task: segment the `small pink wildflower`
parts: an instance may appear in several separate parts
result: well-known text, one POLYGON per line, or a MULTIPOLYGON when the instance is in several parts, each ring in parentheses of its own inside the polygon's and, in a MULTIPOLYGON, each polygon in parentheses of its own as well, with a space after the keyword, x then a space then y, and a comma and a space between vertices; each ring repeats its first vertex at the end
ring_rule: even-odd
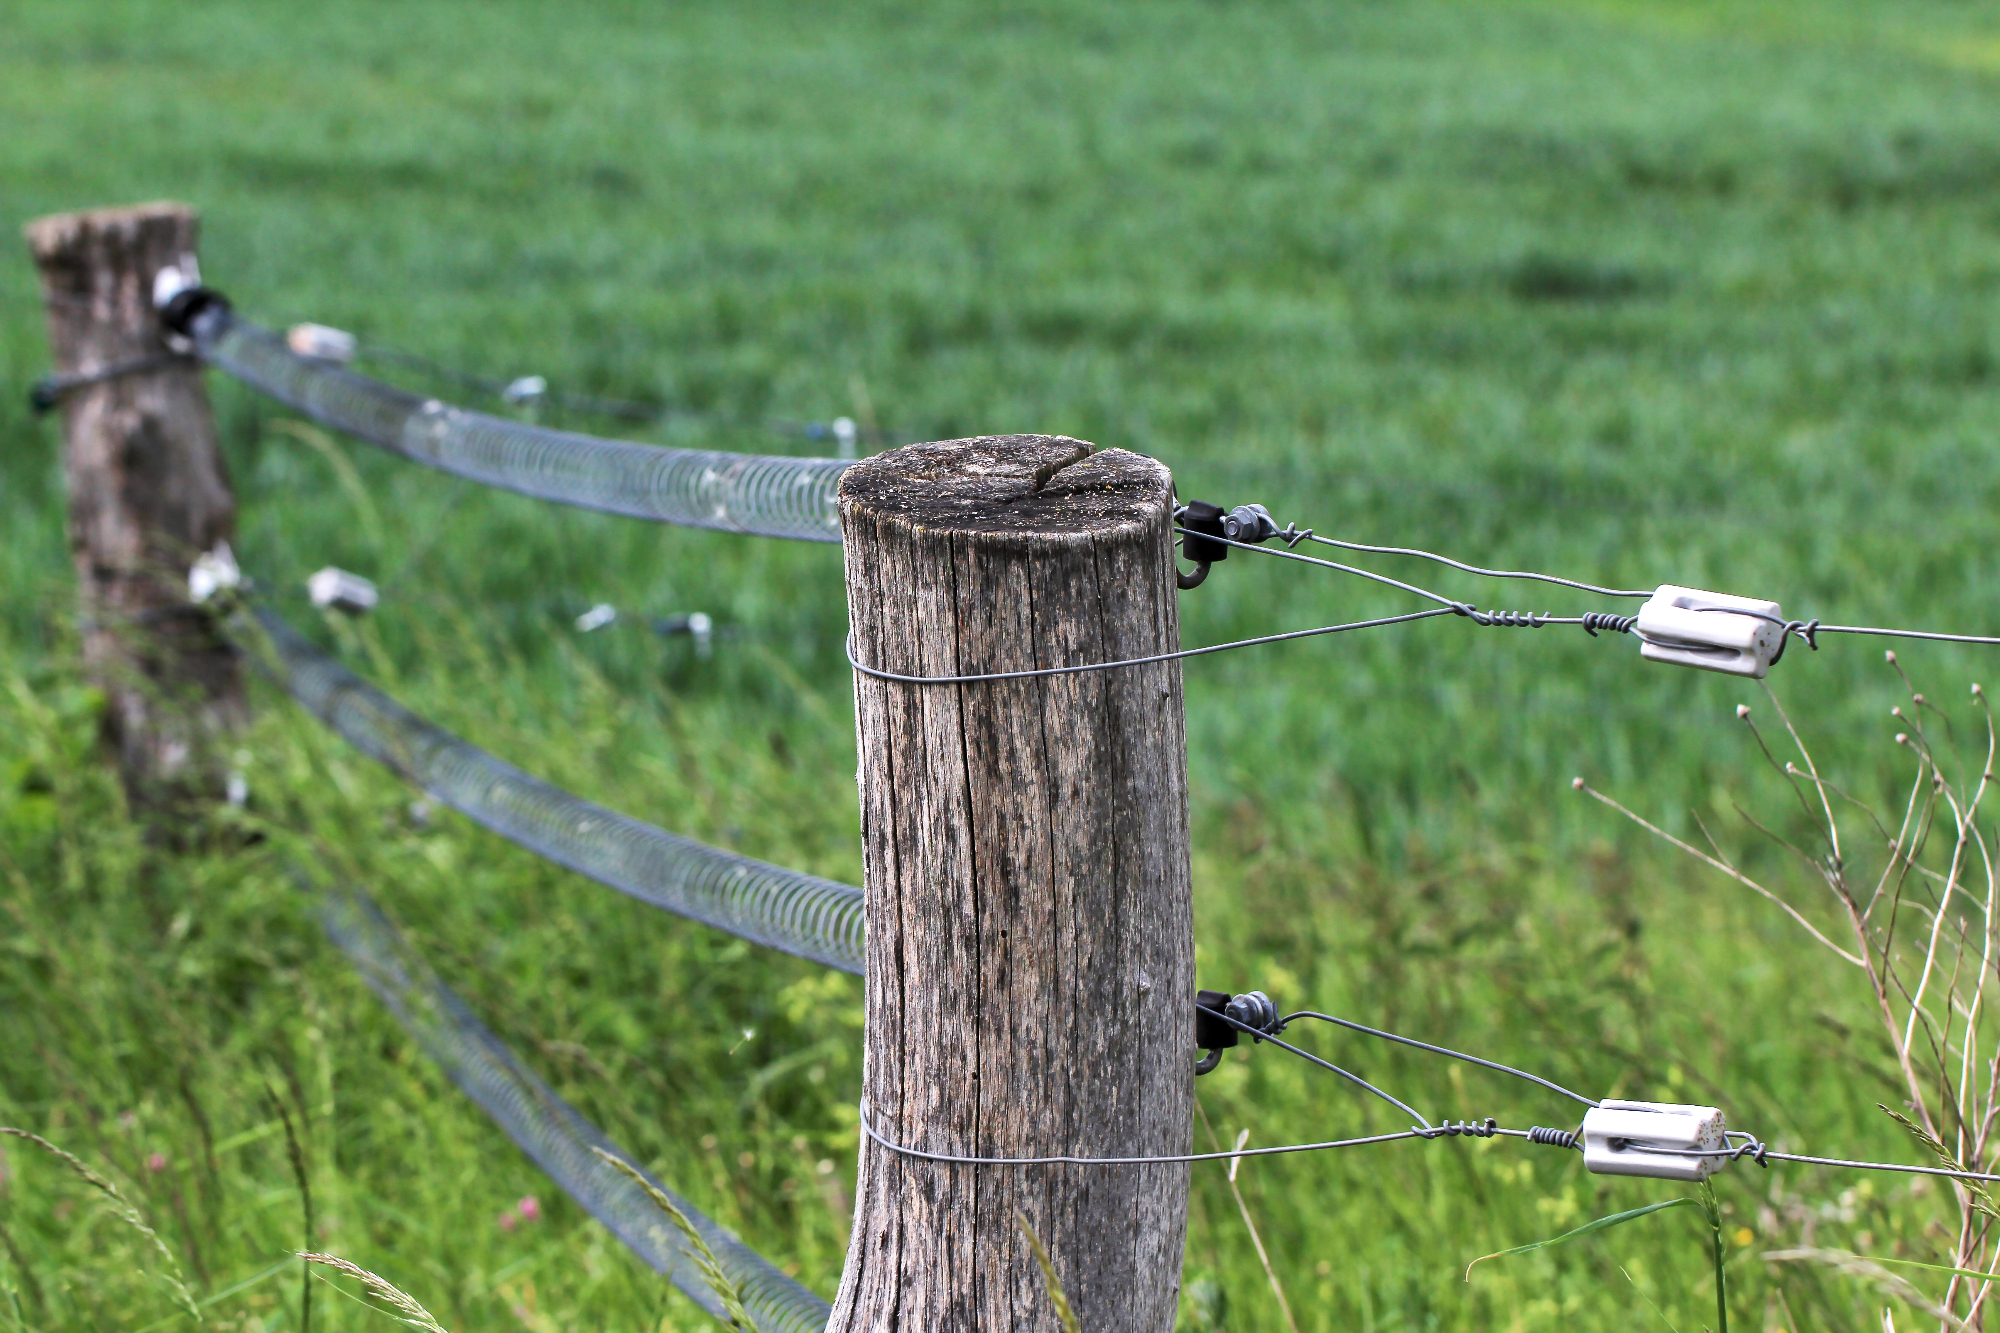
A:
POLYGON ((509 1210, 500 1214, 496 1220, 503 1231, 512 1232, 516 1228, 518 1221, 517 1214, 513 1210, 509 1210))
POLYGON ((168 1164, 168 1159, 164 1154, 156 1151, 147 1158, 146 1164, 149 1171, 156 1173, 164 1171, 168 1164))
POLYGON ((533 1223, 539 1220, 540 1212, 540 1206, 538 1200, 535 1196, 525 1196, 519 1201, 518 1208, 519 1217, 525 1222, 533 1223))

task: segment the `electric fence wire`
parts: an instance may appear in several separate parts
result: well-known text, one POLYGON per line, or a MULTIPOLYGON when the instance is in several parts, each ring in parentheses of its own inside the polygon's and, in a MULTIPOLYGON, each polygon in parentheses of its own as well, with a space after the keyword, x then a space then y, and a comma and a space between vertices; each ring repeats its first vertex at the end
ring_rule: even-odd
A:
POLYGON ((1652 589, 1614 589, 1539 572, 1500 570, 1474 566, 1443 555, 1415 548, 1369 545, 1319 536, 1310 529, 1300 531, 1290 527, 1276 535, 1286 539, 1289 546, 1299 540, 1308 540, 1333 547, 1359 552, 1413 557, 1433 561, 1474 575, 1502 579, 1541 581, 1607 597, 1646 598, 1652 596, 1652 589))
MULTIPOLYGON (((1760 1166, 1771 1160, 1838 1168, 1913 1174, 1975 1181, 2000 1182, 2000 1175, 1953 1168, 1877 1162, 1789 1153, 1773 1149, 1747 1131, 1726 1131, 1725 1137, 1744 1141, 1725 1150, 1675 1149, 1649 1146, 1645 1151, 1659 1155, 1721 1158, 1731 1161, 1748 1156, 1760 1166)), ((1466 1062, 1529 1081, 1594 1108, 1598 1102, 1537 1075, 1493 1061, 1377 1029, 1317 1011, 1303 1010, 1282 1016, 1275 1025, 1280 1031, 1297 1019, 1320 1020, 1360 1033, 1466 1062)), ((1539 1127, 1526 1131, 1498 1129, 1493 1132, 1568 1147, 1579 1147, 1578 1135, 1564 1131, 1548 1131, 1539 1127)), ((1223 1012, 1210 1011, 1212 1015, 1242 1032, 1266 1041, 1276 1041, 1272 1036, 1223 1012)))
MULTIPOLYGON (((1282 1031, 1296 1020, 1307 1019, 1322 1021, 1359 1033, 1458 1060, 1523 1079, 1590 1107, 1600 1105, 1597 1101, 1534 1074, 1504 1064, 1362 1025, 1352 1021, 1316 1011, 1302 1010, 1283 1016, 1278 1023, 1278 1030, 1282 1031)), ((1220 1016, 1226 1021, 1235 1021, 1227 1014, 1220 1016)))
MULTIPOLYGON (((1003 1157, 942 1153, 913 1148, 888 1139, 872 1123, 867 1099, 862 1100, 859 1122, 867 1138, 893 1154, 948 1165, 995 1166, 1035 1166, 1058 1165, 1097 1166, 1136 1166, 1191 1163, 1330 1150, 1433 1137, 1413 1130, 1342 1140, 1284 1145, 1228 1152, 1101 1157, 1063 1154, 1003 1157)), ((1493 1133, 1526 1137, 1526 1132, 1495 1129, 1493 1133)))
POLYGON ((1293 1055, 1342 1078, 1409 1115, 1418 1122, 1421 1131, 1430 1131, 1435 1128, 1427 1118, 1405 1103, 1353 1073, 1322 1058, 1284 1041, 1271 1032, 1260 1030, 1229 1015, 1209 1011, 1224 1022, 1261 1042, 1267 1042, 1293 1055))
POLYGON ((719 849, 615 812, 529 775, 412 713, 300 636, 272 610, 257 607, 253 621, 262 634, 244 634, 241 614, 226 623, 242 645, 311 713, 355 746, 442 802, 532 852, 642 901, 757 943, 857 975, 864 971, 862 890, 719 849))
MULTIPOLYGON (((1210 1014, 1257 1041, 1269 1043, 1324 1070, 1340 1076, 1412 1117, 1419 1124, 1411 1129, 1370 1136, 1251 1149, 1205 1153, 1120 1156, 1088 1156, 1077 1154, 1050 1154, 1006 1157, 943 1153, 913 1148, 891 1140, 874 1127, 866 1097, 860 1104, 859 1123, 868 1138, 892 1153, 946 1165, 1009 1166, 1071 1165, 1096 1166, 1127 1166, 1220 1161, 1249 1156, 1271 1156, 1363 1146, 1414 1139, 1515 1137, 1541 1145, 1573 1147, 1576 1140, 1571 1132, 1537 1127, 1527 1130, 1500 1127, 1495 1120, 1433 1123, 1410 1106, 1350 1072, 1286 1042, 1271 1033, 1220 1011, 1208 1010, 1210 1014)), ((1542 1083, 1533 1076, 1497 1064, 1489 1066, 1542 1083)), ((1577 1096, 1552 1084, 1544 1084, 1570 1096, 1577 1096)), ((1389 1036, 1370 1029, 1359 1029, 1374 1035, 1389 1036)), ((1458 1054, 1426 1046, 1443 1054, 1458 1054)))
MULTIPOLYGON (((702 1275, 692 1246, 642 1188, 597 1155, 599 1149, 637 1167, 637 1163, 526 1066, 418 956, 394 925, 360 889, 328 894, 323 913, 325 928, 391 1013, 432 1060, 560 1187, 648 1264, 714 1317, 727 1321, 728 1312, 702 1275)), ((647 1172, 643 1174, 686 1216, 740 1296, 760 1333, 821 1333, 830 1318, 831 1305, 789 1277, 647 1172)))
POLYGON ((855 656, 852 634, 847 637, 843 648, 850 666, 861 674, 878 679, 911 684, 938 685, 1035 678, 1116 669, 1198 657, 1246 647, 1404 623, 1457 613, 1452 607, 1441 608, 1376 619, 1297 630, 1173 652, 1112 661, 991 673, 946 676, 917 676, 886 671, 860 662, 855 656))
POLYGON ((1740 1131, 1727 1131, 1727 1137, 1746 1139, 1744 1143, 1731 1148, 1718 1150, 1647 1148, 1646 1152, 1669 1156, 1722 1158, 1731 1161, 1747 1157, 1763 1166, 1767 1160, 1782 1161, 1839 1168, 1910 1174, 1984 1182, 2000 1182, 2000 1174, 1969 1171, 1961 1169, 1822 1157, 1788 1153, 1772 1149, 1753 1135, 1740 1131))
POLYGON ((194 365, 192 359, 173 353, 154 353, 102 365, 90 370, 62 373, 52 372, 41 377, 31 385, 29 400, 31 410, 39 416, 59 406, 63 398, 74 391, 119 379, 194 365))
MULTIPOLYGON (((1176 531, 1183 536, 1277 558, 1288 559, 1377 582, 1439 604, 1440 610, 1431 614, 1448 613, 1468 618, 1482 625, 1538 629, 1546 625, 1575 624, 1593 635, 1600 629, 1631 634, 1650 642, 1634 628, 1638 617, 1621 617, 1592 612, 1574 616, 1555 616, 1538 612, 1479 611, 1474 604, 1366 569, 1285 550, 1277 550, 1208 533, 1197 533, 1177 526, 1176 531)), ((1536 578, 1611 596, 1649 596, 1653 593, 1605 589, 1551 576, 1531 573, 1492 571, 1494 578, 1536 578)), ((1441 557, 1434 557, 1461 568, 1475 569, 1441 557)))
MULTIPOLYGON (((1177 527, 1181 535, 1273 557, 1298 561, 1378 582, 1435 602, 1478 623, 1538 629, 1545 625, 1579 625, 1594 636, 1599 629, 1631 634, 1643 642, 1654 642, 1636 628, 1637 617, 1622 617, 1591 613, 1575 616, 1553 616, 1540 613, 1479 612, 1473 604, 1369 570, 1319 558, 1177 527)), ((1817 651, 1817 634, 1845 634, 2000 646, 2000 636, 1966 635, 1875 626, 1829 625, 1817 620, 1785 621, 1766 614, 1733 608, 1705 608, 1762 619, 1779 626, 1787 638, 1801 638, 1817 651)), ((1490 577, 1540 580, 1612 597, 1652 597, 1652 591, 1610 589, 1535 572, 1486 570, 1412 548, 1376 548, 1322 538, 1291 528, 1273 534, 1282 538, 1289 533, 1338 547, 1417 556, 1490 577)))
POLYGON ((544 500, 683 526, 823 542, 840 542, 834 494, 845 460, 675 449, 565 432, 455 407, 374 380, 330 362, 298 356, 280 336, 241 319, 218 300, 192 316, 189 327, 202 360, 326 426, 446 472, 544 500))
POLYGON ((534 378, 497 379, 451 367, 424 356, 372 341, 357 343, 353 355, 356 360, 395 365, 512 404, 545 404, 573 412, 633 421, 661 420, 683 415, 698 415, 647 403, 570 393, 541 387, 525 395, 522 386, 534 384, 534 378))

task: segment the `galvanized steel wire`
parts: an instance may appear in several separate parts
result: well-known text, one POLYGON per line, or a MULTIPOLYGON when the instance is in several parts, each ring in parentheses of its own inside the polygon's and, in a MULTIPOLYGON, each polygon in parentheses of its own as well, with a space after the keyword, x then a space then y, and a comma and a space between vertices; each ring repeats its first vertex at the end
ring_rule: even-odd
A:
POLYGON ((858 975, 864 971, 862 890, 722 850, 620 814, 535 778, 410 712, 299 635, 276 613, 260 607, 254 613, 270 651, 254 653, 302 705, 355 746, 422 788, 434 798, 535 853, 643 901, 758 943, 858 975))
MULTIPOLYGON (((1483 625, 1536 628, 1551 624, 1578 624, 1595 638, 1598 630, 1627 633, 1651 643, 1634 629, 1638 619, 1597 613, 1560 617, 1540 613, 1478 612, 1472 604, 1365 569, 1297 553, 1290 548, 1303 539, 1348 550, 1410 556, 1434 561, 1460 570, 1492 578, 1536 580, 1612 597, 1648 597, 1656 595, 1645 590, 1614 589, 1531 571, 1510 571, 1481 568, 1420 549, 1363 545, 1317 536, 1310 529, 1298 530, 1294 524, 1258 540, 1277 538, 1288 542, 1285 550, 1177 527, 1176 532, 1218 545, 1310 564, 1390 586, 1440 604, 1483 625)), ((1764 619, 1780 627, 1786 640, 1802 637, 1815 652, 1817 634, 1843 634, 1984 645, 2000 645, 2000 636, 1959 634, 1889 627, 1824 624, 1819 619, 1786 621, 1756 612, 1737 610, 1733 613, 1764 619)))
POLYGON ((216 307, 193 322, 194 341, 203 360, 246 384, 327 426, 446 472, 529 496, 632 517, 686 526, 822 542, 840 542, 834 494, 845 460, 675 449, 566 432, 464 409, 388 385, 330 362, 298 356, 278 335, 216 307))
MULTIPOLYGON (((557 1184, 652 1267, 713 1316, 727 1318, 721 1302, 702 1277, 687 1240, 639 1186, 596 1155, 595 1148, 638 1165, 517 1058, 450 988, 437 978, 371 900, 356 888, 328 895, 323 918, 330 935, 410 1035, 445 1072, 557 1184)), ((830 1305, 772 1265, 714 1221, 648 1174, 702 1236, 762 1333, 821 1333, 832 1314, 830 1305)))

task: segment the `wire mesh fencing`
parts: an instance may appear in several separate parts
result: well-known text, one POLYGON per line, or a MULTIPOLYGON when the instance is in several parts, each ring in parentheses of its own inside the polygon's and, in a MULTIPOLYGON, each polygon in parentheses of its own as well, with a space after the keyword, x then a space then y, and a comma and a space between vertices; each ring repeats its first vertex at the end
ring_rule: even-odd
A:
POLYGON ((409 711, 298 634, 276 613, 260 607, 254 615, 267 651, 255 654, 302 705, 353 745, 488 829, 554 862, 630 896, 763 945, 858 975, 864 970, 862 891, 854 887, 718 849, 618 813, 525 773, 409 711))

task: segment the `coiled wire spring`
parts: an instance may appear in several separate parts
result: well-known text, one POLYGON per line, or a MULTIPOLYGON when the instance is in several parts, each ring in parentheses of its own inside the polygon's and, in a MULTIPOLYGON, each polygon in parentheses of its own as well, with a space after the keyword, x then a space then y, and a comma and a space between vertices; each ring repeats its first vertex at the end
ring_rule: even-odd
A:
MULTIPOLYGON (((273 612, 259 607, 251 624, 260 628, 270 651, 254 654, 303 706, 355 746, 476 822, 538 854, 631 896, 758 943, 858 975, 864 970, 862 893, 859 889, 705 845, 581 799, 514 767, 408 711, 303 638, 273 612)), ((240 637, 247 628, 240 616, 227 623, 240 637)))
POLYGON ((278 335, 238 318, 219 301, 192 320, 193 341, 202 360, 323 424, 448 473, 545 500, 684 526, 824 542, 841 541, 834 494, 846 461, 667 448, 560 431, 452 406, 393 387, 329 362, 298 356, 278 335))
MULTIPOLYGON (((328 933, 419 1046, 552 1180, 693 1301, 721 1320, 728 1315, 700 1271, 698 1257, 666 1216, 638 1186, 591 1151, 596 1148, 628 1162, 633 1160, 522 1062, 424 962, 366 894, 352 889, 327 895, 322 912, 328 933)), ((653 1181, 689 1219, 737 1290, 760 1333, 820 1333, 832 1312, 828 1303, 786 1275, 676 1193, 653 1181)))

